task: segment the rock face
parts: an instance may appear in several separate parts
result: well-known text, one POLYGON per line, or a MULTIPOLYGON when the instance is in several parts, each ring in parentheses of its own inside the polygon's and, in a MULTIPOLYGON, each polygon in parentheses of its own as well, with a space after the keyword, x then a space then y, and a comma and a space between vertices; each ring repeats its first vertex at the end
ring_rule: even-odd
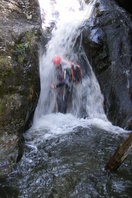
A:
POLYGON ((39 5, 37 0, 17 0, 19 1, 11 0, 1 0, 0 7, 0 22, 1 26, 0 31, 0 42, 1 46, 0 51, 0 176, 6 175, 12 168, 19 154, 20 145, 21 133, 29 127, 29 123, 28 121, 31 117, 34 109, 37 103, 39 92, 39 83, 38 60, 38 43, 40 36, 40 26, 41 22, 40 17, 39 5))
POLYGON ((131 0, 116 0, 116 1, 118 4, 129 12, 132 13, 132 4, 131 0))
POLYGON ((83 31, 83 47, 88 58, 91 64, 99 82, 105 101, 105 111, 110 121, 114 124, 128 129, 132 129, 132 77, 131 79, 132 73, 132 26, 131 15, 121 8, 118 5, 115 1, 107 0, 101 0, 96 4, 95 15, 96 17, 90 21, 85 22, 85 27, 83 31))

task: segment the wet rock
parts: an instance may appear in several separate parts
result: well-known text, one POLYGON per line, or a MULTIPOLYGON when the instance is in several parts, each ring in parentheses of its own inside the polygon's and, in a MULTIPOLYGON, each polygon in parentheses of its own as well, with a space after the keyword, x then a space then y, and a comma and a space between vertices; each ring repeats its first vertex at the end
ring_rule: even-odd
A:
POLYGON ((0 45, 1 43, 0 52, 0 177, 9 173, 12 169, 20 153, 20 147, 22 143, 21 141, 22 139, 21 135, 23 131, 30 127, 31 122, 33 113, 36 106, 39 94, 39 82, 38 59, 38 43, 40 39, 41 31, 41 25, 39 5, 37 0, 33 1, 29 0, 20 1, 10 0, 1 0, 0 7, 0 21, 1 25, 0 32, 0 45))
POLYGON ((102 1, 98 1, 98 7, 97 5, 94 13, 96 17, 85 23, 85 27, 83 31, 83 46, 85 50, 87 56, 91 64, 99 82, 103 94, 105 99, 105 111, 110 121, 114 124, 129 129, 131 128, 132 112, 132 87, 132 82, 131 78, 132 72, 132 53, 131 55, 132 47, 132 41, 131 37, 132 31, 132 26, 131 17, 129 13, 122 9, 113 1, 108 1, 104 0, 102 1))
POLYGON ((0 157, 1 155, 0 164, 0 176, 2 176, 2 177, 6 176, 8 172, 12 171, 15 166, 15 162, 17 158, 18 154, 18 139, 17 135, 11 135, 13 134, 9 135, 6 131, 3 135, 2 137, 1 135, 0 142, 0 157))
POLYGON ((116 0, 117 3, 122 7, 132 14, 132 4, 131 0, 116 0))

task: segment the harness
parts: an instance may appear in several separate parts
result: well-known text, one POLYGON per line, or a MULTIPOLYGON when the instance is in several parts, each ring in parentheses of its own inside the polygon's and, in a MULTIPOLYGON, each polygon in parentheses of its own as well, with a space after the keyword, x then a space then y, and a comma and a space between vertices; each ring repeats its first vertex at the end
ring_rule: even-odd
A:
POLYGON ((61 86, 66 85, 67 89, 68 87, 70 91, 72 88, 72 86, 74 82, 76 83, 80 82, 82 77, 81 76, 81 72, 80 65, 77 65, 71 62, 68 62, 67 64, 63 66, 61 64, 58 70, 57 71, 57 80, 59 81, 56 87, 58 88, 59 87, 63 87, 61 86))
POLYGON ((76 82, 80 82, 82 78, 81 74, 81 70, 80 65, 77 65, 71 62, 68 62, 68 66, 70 66, 65 69, 64 70, 64 79, 68 79, 69 81, 76 82))

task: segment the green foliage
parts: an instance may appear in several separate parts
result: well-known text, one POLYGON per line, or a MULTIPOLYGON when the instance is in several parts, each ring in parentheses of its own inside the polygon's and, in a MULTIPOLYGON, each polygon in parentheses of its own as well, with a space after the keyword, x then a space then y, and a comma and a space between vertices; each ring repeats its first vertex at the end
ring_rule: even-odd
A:
POLYGON ((24 43, 20 43, 16 45, 15 50, 20 53, 22 53, 20 54, 26 53, 27 50, 30 50, 30 43, 28 42, 24 43))
POLYGON ((27 43, 25 43, 24 47, 26 48, 24 49, 29 49, 30 47, 30 43, 28 41, 27 43))

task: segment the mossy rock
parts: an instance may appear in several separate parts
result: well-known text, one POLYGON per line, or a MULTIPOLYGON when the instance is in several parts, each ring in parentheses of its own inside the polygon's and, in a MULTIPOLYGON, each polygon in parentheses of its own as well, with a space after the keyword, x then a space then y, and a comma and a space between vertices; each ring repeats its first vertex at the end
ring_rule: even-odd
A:
MULTIPOLYGON (((30 1, 30 7, 23 6, 27 2, 26 0, 18 1, 12 0, 10 5, 7 1, 1 1, 1 15, 0 19, 1 23, 1 28, 0 41, 1 45, 0 52, 0 150, 2 158, 0 160, 1 167, 0 171, 0 175, 7 175, 11 171, 13 167, 16 162, 16 158, 20 150, 20 146, 18 147, 20 141, 22 137, 22 132, 26 131, 25 130, 25 119, 27 121, 30 116, 30 112, 33 112, 36 106, 37 102, 37 95, 39 95, 39 83, 38 60, 38 43, 40 36, 40 22, 41 24, 39 5, 38 1, 30 1), (30 19, 25 17, 25 13, 32 16, 30 19), (13 142, 12 137, 17 136, 13 142), (10 9, 12 4, 13 9, 14 10, 10 9)), ((29 129, 29 125, 27 125, 29 129)))

